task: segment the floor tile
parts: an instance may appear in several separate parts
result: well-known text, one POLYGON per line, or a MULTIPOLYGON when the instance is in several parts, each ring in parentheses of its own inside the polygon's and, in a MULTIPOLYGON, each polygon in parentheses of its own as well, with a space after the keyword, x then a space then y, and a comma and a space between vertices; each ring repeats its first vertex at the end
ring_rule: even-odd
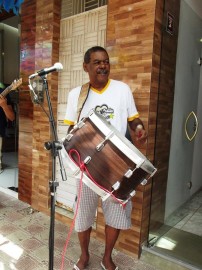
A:
MULTIPOLYGON (((50 217, 40 212, 33 210, 28 204, 24 203, 13 197, 0 191, 0 270, 44 270, 49 268, 49 250, 53 247, 49 247, 50 221, 50 217)), ((77 235, 73 230, 66 249, 68 232, 70 228, 64 224, 56 220, 55 222, 54 235, 54 249, 52 249, 54 265, 54 270, 61 270, 62 263, 64 260, 64 270, 72 270, 74 264, 80 256, 80 249, 77 235)), ((157 269, 148 264, 135 259, 121 252, 114 250, 113 254, 113 258, 120 270, 152 270, 157 269)), ((102 242, 92 238, 90 244, 89 250, 91 257, 87 270, 101 270, 100 263, 101 262, 104 250, 104 246, 102 242)))

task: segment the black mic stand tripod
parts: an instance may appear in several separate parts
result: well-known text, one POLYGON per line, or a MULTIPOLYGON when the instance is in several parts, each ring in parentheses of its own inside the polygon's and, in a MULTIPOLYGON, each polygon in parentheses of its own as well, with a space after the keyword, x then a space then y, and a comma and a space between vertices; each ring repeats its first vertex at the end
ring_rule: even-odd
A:
POLYGON ((56 157, 60 158, 59 159, 59 162, 61 170, 62 180, 67 180, 65 172, 59 150, 63 149, 62 148, 61 142, 58 141, 58 137, 57 135, 55 122, 52 109, 51 101, 48 89, 48 83, 46 77, 46 75, 42 76, 39 76, 42 78, 48 104, 49 110, 49 120, 51 127, 53 135, 53 141, 45 142, 43 147, 47 150, 51 150, 52 156, 52 178, 49 183, 50 192, 51 198, 50 221, 49 242, 49 270, 53 270, 54 264, 54 238, 55 216, 55 202, 56 190, 59 185, 59 184, 56 180, 56 157))

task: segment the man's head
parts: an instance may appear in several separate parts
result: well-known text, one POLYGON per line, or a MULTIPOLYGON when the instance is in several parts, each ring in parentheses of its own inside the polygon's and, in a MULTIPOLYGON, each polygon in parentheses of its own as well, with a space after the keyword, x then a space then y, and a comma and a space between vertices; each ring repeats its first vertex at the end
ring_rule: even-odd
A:
POLYGON ((107 84, 110 71, 110 67, 109 58, 107 51, 102 47, 98 46, 95 46, 87 50, 84 56, 84 60, 83 67, 86 72, 88 72, 91 85, 95 88, 100 90, 101 89, 107 84))

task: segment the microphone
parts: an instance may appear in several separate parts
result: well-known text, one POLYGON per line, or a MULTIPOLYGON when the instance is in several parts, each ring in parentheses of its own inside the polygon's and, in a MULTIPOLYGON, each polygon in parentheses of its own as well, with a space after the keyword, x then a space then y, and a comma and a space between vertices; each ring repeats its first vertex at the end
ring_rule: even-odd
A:
POLYGON ((36 73, 29 76, 29 79, 33 79, 34 78, 37 76, 42 76, 47 74, 51 72, 58 71, 63 69, 63 65, 60 63, 55 63, 52 67, 46 68, 45 68, 41 70, 36 73))

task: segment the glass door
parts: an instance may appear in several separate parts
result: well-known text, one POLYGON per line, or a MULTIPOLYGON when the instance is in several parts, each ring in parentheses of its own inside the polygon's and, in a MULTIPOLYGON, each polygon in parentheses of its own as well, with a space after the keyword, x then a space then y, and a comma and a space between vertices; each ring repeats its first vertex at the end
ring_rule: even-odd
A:
MULTIPOLYGON (((202 14, 198 11, 202 10, 202 1, 195 1, 196 6, 192 6, 189 1, 181 0, 176 67, 175 75, 174 98, 172 120, 172 128, 168 166, 168 174, 164 175, 165 181, 159 182, 155 181, 153 186, 149 237, 148 242, 148 246, 160 253, 167 256, 172 257, 191 265, 202 268, 201 245, 202 247, 202 179, 201 165, 202 155, 202 110, 201 106, 202 102, 202 70, 201 66, 202 44, 202 14), (162 208, 159 216, 155 213, 158 212, 157 205, 162 208), (165 191, 163 198, 157 190, 165 191), (162 201, 162 204, 157 204, 158 199, 162 201)), ((162 82, 160 77, 160 87, 162 82)), ((158 159, 158 154, 155 158, 158 159)))

